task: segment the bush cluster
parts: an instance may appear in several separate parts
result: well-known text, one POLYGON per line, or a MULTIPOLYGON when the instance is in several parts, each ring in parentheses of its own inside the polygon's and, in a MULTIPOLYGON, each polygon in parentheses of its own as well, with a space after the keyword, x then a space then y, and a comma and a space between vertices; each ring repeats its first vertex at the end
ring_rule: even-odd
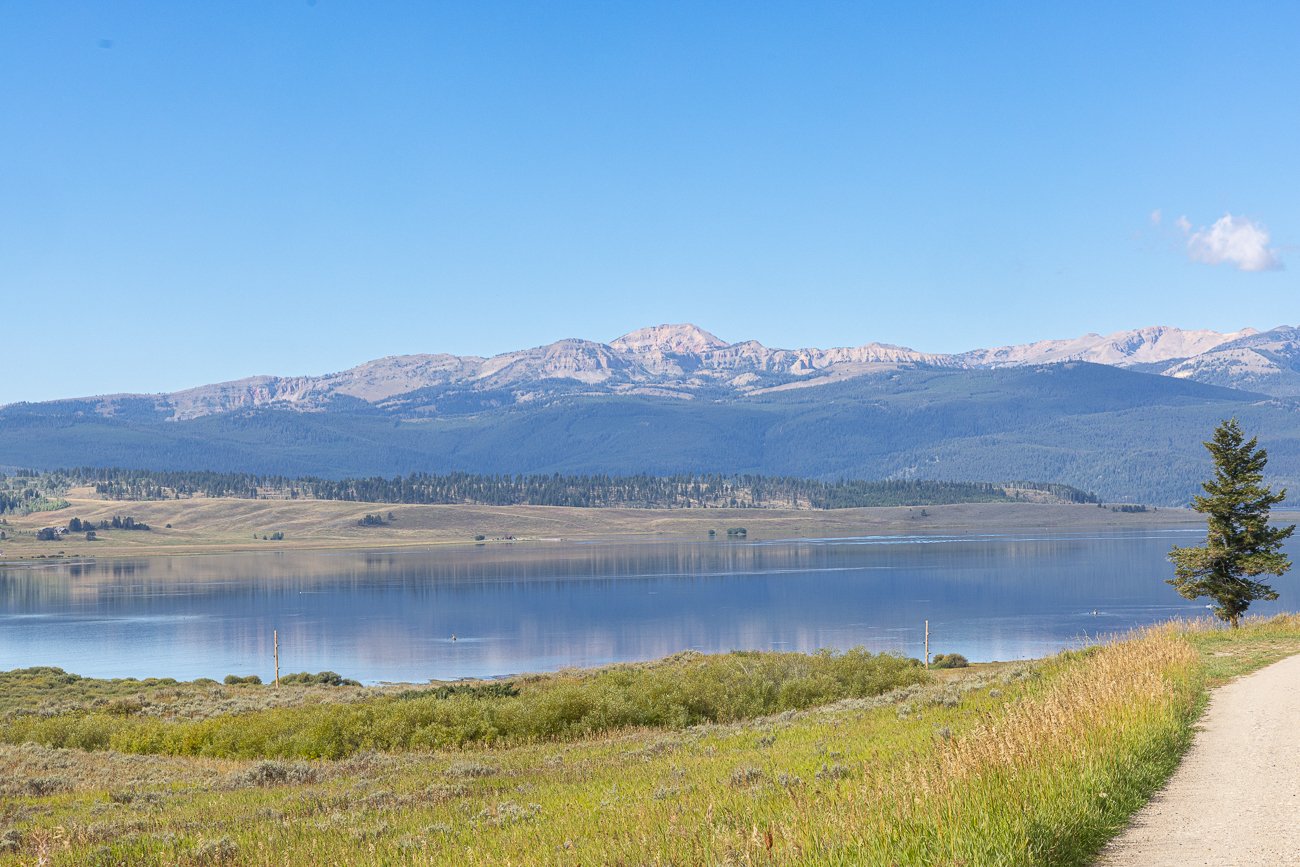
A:
POLYGON ((964 655, 957 653, 949 654, 936 654, 932 657, 931 664, 931 668, 946 669, 963 668, 968 667, 969 663, 967 659, 964 655))
POLYGON ((341 758, 362 750, 426 750, 470 744, 507 744, 548 739, 568 739, 625 727, 680 728, 706 722, 725 723, 857 697, 875 696, 900 687, 926 682, 929 677, 918 660, 855 649, 845 652, 822 651, 814 654, 741 652, 711 656, 687 652, 650 665, 630 665, 530 679, 520 684, 495 684, 471 689, 454 685, 424 690, 424 695, 399 694, 346 704, 324 703, 181 721, 101 713, 17 717, 0 727, 0 741, 118 752, 239 758, 341 758))
POLYGON ((84 702, 153 693, 160 689, 176 686, 179 682, 172 678, 118 678, 107 680, 88 678, 52 666, 40 666, 0 672, 0 714, 19 708, 33 708, 43 704, 58 704, 68 702, 84 702))
POLYGON ((111 520, 102 520, 97 524, 90 520, 82 520, 76 517, 70 519, 67 528, 69 533, 75 533, 96 530, 118 529, 147 531, 151 529, 146 523, 135 521, 131 516, 125 517, 115 515, 111 520))
POLYGON ((358 681, 344 678, 340 675, 331 671, 323 671, 316 674, 303 672, 286 675, 280 678, 280 684, 285 685, 318 686, 361 686, 358 681))

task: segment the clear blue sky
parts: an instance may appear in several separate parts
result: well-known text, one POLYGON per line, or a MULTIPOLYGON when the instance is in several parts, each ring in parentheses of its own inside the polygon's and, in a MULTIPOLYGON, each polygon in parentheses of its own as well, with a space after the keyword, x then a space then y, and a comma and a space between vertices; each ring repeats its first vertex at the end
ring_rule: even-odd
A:
POLYGON ((0 1, 0 341, 5 359, 0 403, 122 391, 159 392, 256 374, 322 374, 385 355, 427 352, 488 355, 574 336, 606 341, 642 325, 692 321, 731 341, 752 338, 780 347, 855 345, 878 340, 938 353, 1160 324, 1221 330, 1300 323, 1298 4, 708 3, 347 3, 336 0, 248 3, 36 3, 0 1))

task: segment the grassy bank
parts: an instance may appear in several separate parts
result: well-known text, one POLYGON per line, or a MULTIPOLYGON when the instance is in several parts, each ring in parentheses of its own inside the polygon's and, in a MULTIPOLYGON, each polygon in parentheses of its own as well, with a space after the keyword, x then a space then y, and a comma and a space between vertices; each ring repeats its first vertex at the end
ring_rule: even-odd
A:
MULTIPOLYGON (((601 732, 574 731, 512 746, 469 744, 463 748, 362 751, 337 761, 215 759, 55 749, 30 743, 0 746, 5 801, 0 863, 31 863, 44 850, 54 863, 81 864, 625 864, 855 864, 1084 864, 1169 774, 1189 740, 1208 684, 1300 650, 1300 617, 1250 623, 1232 635, 1200 624, 1174 624, 1093 649, 952 679, 914 683, 885 693, 728 723, 641 725, 601 732)), ((672 672, 674 662, 642 671, 672 672)))
POLYGON ((553 506, 387 505, 333 501, 208 498, 124 502, 98 499, 85 490, 68 491, 69 508, 6 518, 0 529, 0 564, 38 559, 170 555, 256 551, 369 550, 471 543, 479 535, 488 546, 514 539, 635 538, 705 538, 711 528, 724 545, 726 528, 745 527, 749 540, 851 537, 871 534, 997 527, 1130 527, 1199 524, 1204 517, 1180 508, 1129 514, 1079 504, 989 503, 926 507, 886 507, 825 510, 576 508, 553 506), (98 524, 117 515, 148 524, 150 531, 106 530, 89 542, 81 532, 42 542, 35 535, 44 526, 67 526, 72 517, 98 524), (364 516, 379 512, 385 523, 365 526, 364 516))

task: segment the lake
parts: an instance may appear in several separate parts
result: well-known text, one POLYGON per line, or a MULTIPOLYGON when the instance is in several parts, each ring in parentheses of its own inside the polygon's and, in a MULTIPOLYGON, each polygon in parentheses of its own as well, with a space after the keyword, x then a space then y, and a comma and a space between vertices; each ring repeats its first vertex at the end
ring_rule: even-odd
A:
MULTIPOLYGON (((1172 617, 1204 615, 1206 604, 1185 601, 1163 581, 1174 573, 1165 557, 1171 545, 1199 544, 1203 529, 1017 531, 780 541, 711 539, 493 544, 406 552, 267 553, 87 561, 0 569, 0 669, 48 664, 93 677, 223 677, 228 674, 273 676, 272 630, 280 631, 281 672, 332 670, 367 683, 490 676, 656 658, 681 650, 865 648, 922 656, 925 620, 930 620, 932 652, 961 652, 973 661, 1034 657, 1091 640, 1094 636, 1172 617)), ((1274 582, 1283 599, 1251 608, 1264 614, 1295 606, 1300 583, 1291 574, 1274 582)))

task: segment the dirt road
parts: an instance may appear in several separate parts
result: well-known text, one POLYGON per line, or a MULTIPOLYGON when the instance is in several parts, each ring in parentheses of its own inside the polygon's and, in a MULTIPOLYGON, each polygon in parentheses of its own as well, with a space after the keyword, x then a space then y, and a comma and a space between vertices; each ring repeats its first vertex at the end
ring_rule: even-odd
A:
POLYGON ((1216 690, 1194 744, 1166 788, 1136 816, 1131 826, 1106 849, 1098 864, 1128 867, 1161 867, 1171 865, 1300 865, 1300 656, 1292 656, 1216 690))

